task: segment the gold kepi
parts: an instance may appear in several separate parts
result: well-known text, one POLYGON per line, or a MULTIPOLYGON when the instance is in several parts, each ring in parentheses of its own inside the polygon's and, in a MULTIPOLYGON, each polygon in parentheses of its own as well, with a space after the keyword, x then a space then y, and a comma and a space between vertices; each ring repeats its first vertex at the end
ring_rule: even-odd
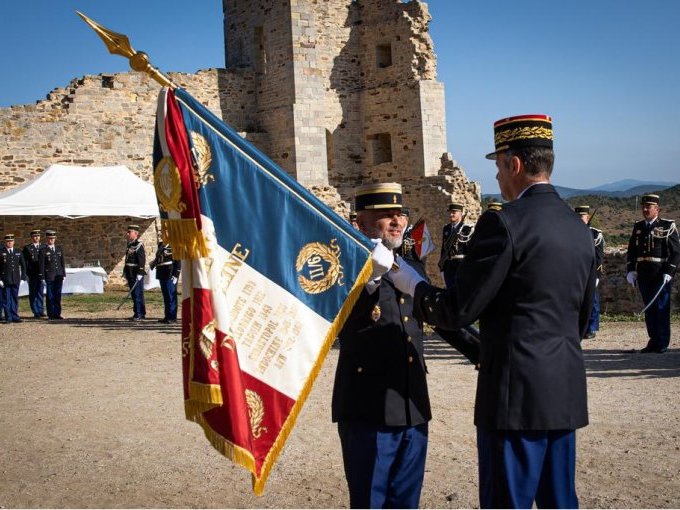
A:
POLYGON ((129 59, 130 66, 133 70, 146 73, 153 79, 165 87, 176 88, 177 86, 170 78, 162 73, 155 67, 151 65, 148 55, 142 51, 137 51, 132 48, 127 36, 110 30, 100 25, 90 18, 79 11, 75 11, 101 38, 111 54, 119 55, 129 59))

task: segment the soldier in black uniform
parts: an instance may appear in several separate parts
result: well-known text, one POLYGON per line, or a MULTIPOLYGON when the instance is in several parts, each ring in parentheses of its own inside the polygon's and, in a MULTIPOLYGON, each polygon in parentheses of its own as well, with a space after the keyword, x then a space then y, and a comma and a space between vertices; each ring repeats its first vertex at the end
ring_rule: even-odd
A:
POLYGON ((649 194, 642 197, 641 204, 644 220, 635 223, 628 247, 627 260, 627 280, 632 286, 637 282, 645 306, 650 305, 645 312, 645 321, 649 339, 647 345, 639 352, 646 353, 665 353, 670 343, 670 308, 671 282, 680 262, 680 245, 677 228, 673 220, 659 218, 660 207, 659 195, 649 194))
POLYGON ((351 211, 349 215, 349 221, 353 227, 358 229, 357 218, 357 214, 355 211, 351 211))
POLYGON ((145 318, 145 310, 143 278, 146 273, 145 268, 146 259, 144 246, 139 239, 139 233, 140 227, 137 225, 128 225, 127 234, 128 241, 123 274, 131 291, 131 297, 133 301, 133 315, 130 320, 140 321, 145 318))
MULTIPOLYGON (((423 331, 420 323, 412 318, 412 298, 397 292, 387 276, 368 281, 339 336, 340 350, 332 401, 332 420, 337 423, 352 508, 417 508, 423 480, 427 445, 428 424, 431 414, 423 352, 423 331)), ((364 185, 357 191, 356 206, 360 230, 373 239, 380 239, 389 250, 399 248, 407 221, 401 214, 401 186, 397 183, 364 185)))
POLYGON ((47 313, 48 320, 63 320, 61 313, 61 302, 63 282, 66 276, 64 254, 61 246, 56 246, 56 240, 57 234, 55 230, 46 230, 46 234, 47 244, 41 249, 39 257, 39 265, 40 277, 45 280, 47 313))
POLYGON ((601 279, 603 268, 605 243, 602 231, 591 226, 590 223, 590 206, 586 205, 575 206, 575 212, 580 216, 582 220, 590 229, 593 240, 595 252, 596 268, 597 272, 596 287, 593 298, 593 308, 591 314, 587 332, 584 338, 589 339, 595 338, 596 333, 599 329, 600 305, 599 295, 597 288, 601 279))
POLYGON ((177 284, 181 269, 181 262, 173 259, 171 246, 160 241, 157 250, 154 260, 150 264, 151 269, 156 269, 156 276, 160 285, 164 301, 164 318, 158 321, 162 323, 175 323, 177 319, 177 284))
POLYGON ((5 245, 0 254, 0 287, 4 292, 4 303, 5 319, 6 323, 15 322, 22 322, 18 314, 19 291, 19 287, 22 280, 26 280, 26 267, 22 252, 14 247, 15 238, 13 234, 8 234, 4 236, 5 245))
POLYGON ((462 204, 453 203, 448 206, 449 217, 450 221, 443 229, 441 254, 438 265, 443 274, 446 287, 449 288, 453 285, 456 271, 466 254, 468 243, 474 230, 474 226, 463 223, 463 212, 464 208, 462 204))
POLYGON ((44 304, 44 292, 43 279, 40 272, 40 263, 39 259, 40 251, 45 245, 40 242, 41 232, 38 228, 30 232, 32 242, 24 246, 23 251, 23 256, 26 263, 28 280, 30 306, 35 318, 45 317, 44 304))

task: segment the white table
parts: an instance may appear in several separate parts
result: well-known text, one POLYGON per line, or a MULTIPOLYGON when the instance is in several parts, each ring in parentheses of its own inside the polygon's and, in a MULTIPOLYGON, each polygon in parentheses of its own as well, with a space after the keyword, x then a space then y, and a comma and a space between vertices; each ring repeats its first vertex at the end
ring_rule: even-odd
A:
MULTIPOLYGON (((93 293, 104 293, 104 283, 108 280, 108 276, 105 270, 97 265, 92 267, 66 268, 66 277, 63 284, 62 291, 63 294, 93 293)), ((29 294, 28 289, 28 283, 22 280, 19 290, 19 296, 25 296, 29 294)))

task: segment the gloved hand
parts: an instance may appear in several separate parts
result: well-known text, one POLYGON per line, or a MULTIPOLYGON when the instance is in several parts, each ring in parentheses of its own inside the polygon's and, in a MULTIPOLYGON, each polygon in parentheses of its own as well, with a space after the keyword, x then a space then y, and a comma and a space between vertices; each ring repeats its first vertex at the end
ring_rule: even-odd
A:
POLYGON ((637 271, 629 271, 626 276, 627 281, 630 285, 634 286, 637 280, 637 271))
POLYGON ((371 258, 373 267, 373 271, 370 277, 370 281, 381 276, 390 270, 394 262, 394 256, 391 250, 385 247, 380 239, 371 239, 371 242, 375 245, 371 255, 371 258))
POLYGON ((4 288, 4 283, 1 279, 0 282, 0 288, 4 288))
POLYGON ((171 276, 171 281, 173 285, 176 285, 178 282, 178 278, 174 276, 172 278, 171 276))
POLYGON ((143 275, 139 274, 136 277, 136 278, 138 281, 143 279, 143 275))
POLYGON ((598 278, 596 278, 595 285, 596 289, 599 285, 599 283, 600 279, 598 278))
POLYGON ((413 296, 418 283, 426 280, 412 267, 400 257, 398 255, 397 262, 400 268, 397 270, 392 270, 389 275, 389 278, 393 283, 397 289, 406 294, 413 296))
POLYGON ((670 281, 672 280, 672 276, 668 274, 664 274, 663 277, 663 283, 664 285, 670 281))
POLYGON ((46 286, 46 280, 42 280, 42 283, 43 287, 46 286))

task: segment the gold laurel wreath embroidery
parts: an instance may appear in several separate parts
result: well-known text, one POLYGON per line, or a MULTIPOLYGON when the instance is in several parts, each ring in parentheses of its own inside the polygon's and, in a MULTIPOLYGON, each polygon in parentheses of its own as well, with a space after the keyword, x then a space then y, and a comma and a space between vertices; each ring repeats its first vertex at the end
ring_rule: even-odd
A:
POLYGON ((309 279, 302 275, 298 275, 298 281, 305 292, 312 294, 317 294, 326 291, 337 282, 339 286, 344 285, 343 279, 344 277, 343 269, 339 262, 340 249, 337 245, 337 239, 332 239, 329 246, 316 242, 305 245, 298 255, 296 262, 296 271, 299 272, 304 268, 305 264, 311 257, 317 255, 329 263, 329 268, 323 279, 315 281, 309 279))
POLYGON ((169 155, 161 159, 154 170, 154 186, 161 208, 165 211, 172 211, 183 212, 186 208, 186 204, 180 201, 182 189, 179 171, 173 160, 169 155), (165 188, 166 185, 170 187, 169 194, 165 188))
POLYGON ((214 176, 208 172, 212 161, 212 156, 209 143, 204 136, 194 131, 191 131, 191 137, 193 142, 196 165, 194 176, 195 182, 198 188, 210 182, 215 180, 214 176))
POLYGON ((205 359, 207 360, 211 357, 216 337, 215 329, 216 327, 215 321, 214 319, 205 325, 200 334, 199 341, 199 345, 202 353, 205 359))
POLYGON ((533 127, 521 127, 506 131, 499 132, 495 136, 495 144, 500 145, 509 141, 524 139, 535 138, 552 139, 552 130, 544 127, 535 126, 533 127))
POLYGON ((262 426, 262 422, 264 417, 264 406, 261 397, 254 391, 247 389, 245 391, 246 401, 248 408, 250 422, 252 434, 255 439, 259 438, 263 432, 267 432, 267 428, 262 426))

